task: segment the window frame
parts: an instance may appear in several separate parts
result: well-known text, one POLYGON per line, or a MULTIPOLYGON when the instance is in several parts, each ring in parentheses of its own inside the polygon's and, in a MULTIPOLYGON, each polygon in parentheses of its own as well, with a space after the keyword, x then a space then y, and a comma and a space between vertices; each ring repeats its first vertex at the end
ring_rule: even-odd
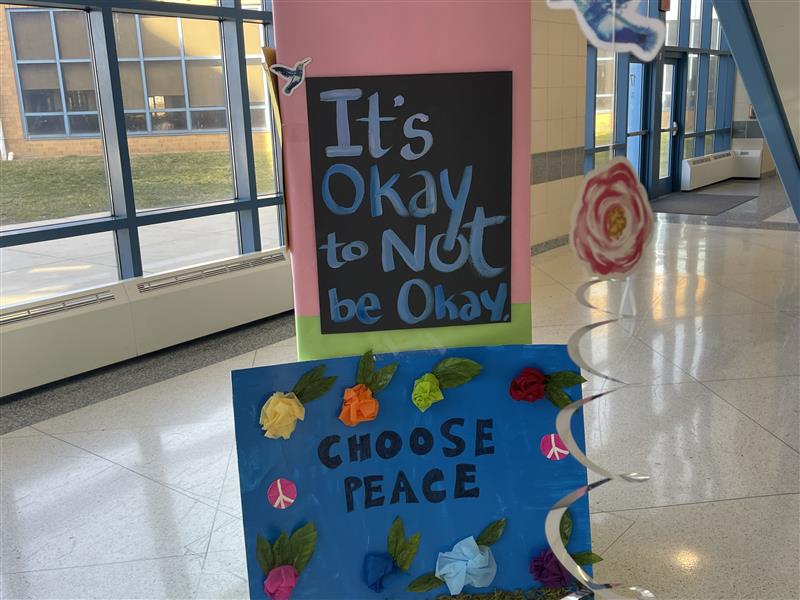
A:
MULTIPOLYGON (((139 227, 228 213, 236 215, 239 252, 245 254, 262 251, 258 210, 277 206, 279 245, 285 245, 285 212, 283 191, 281 185, 281 151, 277 135, 271 135, 275 181, 275 193, 259 195, 257 191, 253 139, 244 40, 244 22, 255 22, 261 25, 262 40, 274 45, 271 11, 242 8, 240 0, 222 0, 222 6, 171 3, 152 0, 5 0, 4 5, 16 4, 37 9, 74 9, 86 12, 90 47, 94 67, 100 129, 107 169, 111 214, 100 218, 77 219, 45 225, 0 230, 0 249, 109 231, 114 233, 118 275, 121 280, 143 276, 139 227), (215 202, 136 212, 119 66, 114 30, 114 12, 148 15, 210 19, 220 23, 222 34, 222 60, 225 85, 235 194, 233 198, 215 202)), ((268 131, 275 131, 275 118, 266 102, 268 131)))

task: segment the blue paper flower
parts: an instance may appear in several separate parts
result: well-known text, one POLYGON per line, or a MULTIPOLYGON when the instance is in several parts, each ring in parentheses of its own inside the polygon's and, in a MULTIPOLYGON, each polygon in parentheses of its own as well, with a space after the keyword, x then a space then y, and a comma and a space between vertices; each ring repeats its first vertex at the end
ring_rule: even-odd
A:
POLYGON ((372 590, 379 593, 383 591, 384 587, 384 579, 395 570, 395 564, 393 558, 387 553, 368 553, 365 558, 363 568, 363 576, 366 583, 372 590))
POLYGON ((458 595, 466 584, 476 587, 486 587, 491 584, 496 574, 497 566, 489 546, 478 546, 474 538, 471 536, 458 542, 451 552, 439 553, 436 565, 435 575, 445 582, 451 595, 458 595))

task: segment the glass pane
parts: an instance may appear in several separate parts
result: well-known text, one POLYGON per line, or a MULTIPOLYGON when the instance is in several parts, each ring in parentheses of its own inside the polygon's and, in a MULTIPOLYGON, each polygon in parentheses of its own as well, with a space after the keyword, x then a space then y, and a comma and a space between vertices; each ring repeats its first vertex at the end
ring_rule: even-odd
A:
POLYGON ((663 77, 661 107, 661 129, 667 129, 672 126, 673 118, 672 112, 673 102, 674 78, 674 64, 663 64, 663 77))
POLYGON ((710 154, 714 152, 714 134, 709 134, 704 137, 704 154, 710 154))
POLYGON ((671 0, 669 9, 666 15, 666 38, 665 45, 670 46, 674 46, 678 45, 678 24, 680 0, 671 0))
POLYGON ((146 275, 193 266, 203 263, 232 257, 239 255, 236 217, 234 213, 225 214, 141 227, 139 231, 143 268, 146 275))
POLYGON ((26 112, 57 112, 62 111, 62 106, 58 76, 55 64, 25 64, 18 67, 24 107, 26 112))
POLYGON ((180 50, 178 32, 178 18, 169 17, 139 16, 143 54, 144 58, 163 57, 180 57, 180 50))
POLYGON ((90 63, 61 63, 62 75, 67 111, 90 111, 97 110, 97 101, 94 78, 90 63))
POLYGON ((261 63, 248 63, 247 68, 247 72, 249 99, 251 104, 263 104, 267 102, 266 78, 264 69, 261 63))
MULTIPOLYGON (((248 87, 251 106, 251 126, 253 130, 253 142, 255 162, 257 191, 259 195, 269 195, 277 192, 274 161, 273 156, 273 142, 271 122, 271 115, 267 90, 265 72, 259 59, 249 59, 247 67, 248 87), (261 106, 252 106, 257 103, 261 106)), ((253 52, 260 56, 261 37, 264 28, 259 24, 253 23, 244 23, 245 40, 250 40, 248 54, 253 52)))
POLYGON ((721 37, 721 29, 715 7, 712 10, 711 38, 711 49, 720 49, 721 37))
POLYGON ((25 10, 10 10, 16 56, 18 60, 54 60, 55 56, 50 15, 50 11, 46 10, 29 11, 25 10))
POLYGON ((693 137, 691 138, 684 138, 683 157, 685 159, 694 157, 695 138, 693 137))
MULTIPOLYGON (((64 136, 66 132, 65 117, 61 114, 21 116, 15 78, 11 76, 3 80, 11 87, 0 86, 0 112, 7 151, 15 153, 13 160, 0 160, 0 228, 32 227, 43 224, 109 214, 109 199, 103 145, 101 138, 45 141, 27 138, 25 132, 30 136, 64 136)), ((26 111, 62 111, 61 93, 55 64, 28 64, 19 66, 21 94, 26 111)), ((91 63, 71 63, 62 65, 78 71, 67 70, 67 92, 71 102, 86 106, 97 107, 91 63), (82 77, 89 72, 88 82, 82 77)), ((69 122, 78 134, 96 134, 98 130, 97 112, 85 115, 70 115, 69 122)))
POLYGON ((706 130, 715 128, 716 93, 719 65, 719 56, 715 55, 710 56, 707 98, 706 113, 706 130))
POLYGON ((118 58, 139 58, 139 49, 138 38, 135 15, 124 13, 114 13, 115 38, 117 47, 118 58))
POLYGON ((256 57, 260 58, 262 55, 261 48, 263 45, 263 26, 257 23, 245 22, 244 27, 245 54, 249 57, 256 57))
POLYGON ((142 80, 141 63, 137 62, 119 62, 119 68, 123 98, 123 103, 126 109, 145 109, 144 90, 142 80))
POLYGON ((63 59, 73 59, 90 58, 90 50, 88 40, 88 33, 85 13, 74 11, 57 11, 54 13, 60 58, 63 59))
POLYGON ((614 98, 614 53, 598 50, 597 65, 596 98, 595 123, 595 146, 602 146, 610 144, 612 140, 612 122, 614 98))
POLYGON ((145 74, 147 86, 148 106, 151 110, 160 110, 172 108, 181 108, 186 106, 183 83, 183 75, 180 61, 145 61, 145 74))
POLYGON ((5 306, 43 299, 79 290, 113 283, 118 280, 113 234, 109 232, 100 233, 0 249, 0 305, 5 306))
POLYGON ((702 0, 691 0, 690 11, 689 42, 689 47, 695 48, 699 48, 701 44, 701 27, 702 5, 702 0))
POLYGON ((190 57, 213 57, 221 55, 221 50, 219 24, 217 21, 196 19, 181 19, 181 24, 185 56, 190 57))
POLYGON ((131 114, 125 114, 126 130, 129 132, 145 132, 147 129, 146 115, 143 113, 135 113, 131 114))
POLYGON ((259 209, 259 221, 262 250, 268 250, 280 247, 280 228, 278 216, 278 207, 272 206, 259 209))
POLYGON ((642 136, 632 136, 627 139, 626 156, 633 166, 637 175, 641 177, 641 164, 642 136))
POLYGON ((204 5, 217 6, 219 5, 218 0, 154 0, 161 2, 172 2, 185 4, 204 5))
POLYGON ((224 106, 226 102, 224 81, 221 61, 213 60, 197 60, 195 61, 187 61, 186 68, 188 82, 189 100, 191 108, 224 106))
POLYGON ((227 125, 227 115, 225 110, 209 110, 205 111, 191 111, 192 128, 202 130, 226 129, 227 125))
POLYGON ((687 133, 695 131, 696 123, 696 110, 697 104, 698 82, 699 55, 695 54, 688 54, 688 61, 687 86, 685 121, 685 130, 687 133))
MULTIPOLYGON (((26 117, 27 127, 29 135, 65 135, 64 117, 60 114, 59 115, 43 116, 32 116, 26 117)), ((5 181, 2 183, 5 185, 5 181)))
POLYGON ((95 134, 99 134, 99 119, 97 114, 82 114, 80 115, 69 115, 68 119, 69 121, 70 133, 80 135, 95 134))
POLYGON ((670 132, 662 132, 660 135, 659 171, 659 180, 670 176, 671 141, 671 136, 670 132))
POLYGON ((151 120, 151 126, 153 131, 181 131, 187 129, 186 112, 180 111, 178 112, 153 112, 150 114, 151 120))
POLYGON ((643 94, 644 90, 643 85, 644 65, 641 63, 629 63, 629 70, 628 102, 627 127, 627 132, 634 132, 644 130, 643 115, 644 104, 643 101, 643 94))

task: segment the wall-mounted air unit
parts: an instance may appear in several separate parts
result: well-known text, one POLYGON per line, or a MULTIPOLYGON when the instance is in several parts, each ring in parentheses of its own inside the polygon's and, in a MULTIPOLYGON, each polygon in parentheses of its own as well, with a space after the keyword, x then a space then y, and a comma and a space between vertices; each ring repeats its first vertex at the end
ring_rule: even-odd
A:
POLYGON ((730 150, 695 158, 682 160, 681 183, 681 191, 692 190, 725 180, 735 176, 735 158, 730 150))
POLYGON ((293 306, 291 273, 288 258, 282 250, 273 250, 143 278, 132 279, 109 286, 65 295, 58 298, 0 309, 0 397, 61 379, 290 310, 293 306))

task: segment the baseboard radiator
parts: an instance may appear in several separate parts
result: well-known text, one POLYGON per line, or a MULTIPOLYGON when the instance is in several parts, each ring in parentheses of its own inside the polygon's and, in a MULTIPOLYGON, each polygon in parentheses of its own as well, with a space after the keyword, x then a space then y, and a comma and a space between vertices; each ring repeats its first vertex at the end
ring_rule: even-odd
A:
POLYGON ((687 191, 692 190, 733 178, 757 178, 761 177, 762 153, 762 148, 739 148, 707 155, 682 161, 681 182, 681 191, 687 191))
POLYGON ((56 298, 0 309, 0 397, 45 384, 290 310, 293 305, 291 276, 288 256, 281 250, 253 254, 153 276, 133 279, 100 288, 73 293, 56 298))

